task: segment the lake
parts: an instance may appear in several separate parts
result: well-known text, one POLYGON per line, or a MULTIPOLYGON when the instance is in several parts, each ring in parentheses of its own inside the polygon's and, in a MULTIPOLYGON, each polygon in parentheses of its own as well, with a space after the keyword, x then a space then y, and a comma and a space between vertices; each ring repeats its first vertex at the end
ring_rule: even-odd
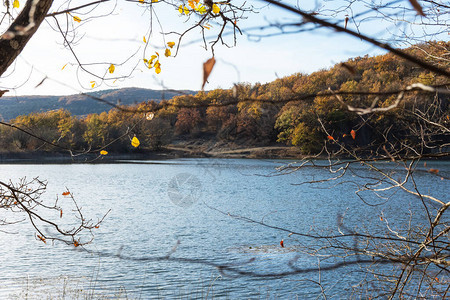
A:
MULTIPOLYGON (((95 233, 94 241, 86 247, 90 252, 58 243, 43 243, 35 238, 35 232, 28 222, 1 227, 0 236, 1 241, 0 254, 0 298, 84 298, 86 294, 93 298, 110 297, 140 299, 159 298, 288 299, 320 297, 323 291, 327 297, 347 297, 361 280, 362 274, 352 267, 336 270, 267 278, 223 273, 207 263, 231 265, 242 270, 264 274, 290 271, 289 263, 294 263, 297 268, 318 268, 319 258, 299 251, 315 241, 293 235, 289 236, 289 231, 307 233, 313 230, 328 230, 338 235, 338 218, 343 215, 346 228, 369 228, 375 231, 382 230, 386 224, 380 220, 380 216, 387 220, 392 229, 397 230, 410 221, 416 224, 427 222, 419 199, 397 190, 382 194, 380 198, 370 193, 363 194, 370 205, 365 205, 355 193, 356 184, 374 181, 368 178, 360 178, 354 174, 372 177, 372 173, 360 166, 354 166, 354 172, 340 179, 320 184, 298 184, 303 182, 322 179, 330 175, 326 169, 307 168, 277 177, 274 169, 291 162, 276 160, 210 159, 179 159, 165 161, 140 161, 115 164, 94 164, 0 165, 0 180, 37 177, 48 182, 47 192, 42 196, 51 203, 58 195, 60 202, 71 201, 61 195, 67 188, 72 192, 85 217, 96 220, 111 210, 95 233), (241 216, 287 229, 282 231, 246 221, 232 216, 241 216), (169 254, 173 261, 152 259, 169 254), (279 245, 283 238, 285 247, 279 245)), ((439 177, 425 172, 418 172, 415 177, 420 189, 446 200, 448 188, 439 177)), ((450 171, 450 162, 428 162, 428 168, 438 168, 446 177, 450 171)), ((402 176, 402 169, 380 163, 390 174, 402 176)), ((321 257, 320 267, 332 263, 333 259, 321 257)), ((73 212, 67 210, 60 222, 73 212)))

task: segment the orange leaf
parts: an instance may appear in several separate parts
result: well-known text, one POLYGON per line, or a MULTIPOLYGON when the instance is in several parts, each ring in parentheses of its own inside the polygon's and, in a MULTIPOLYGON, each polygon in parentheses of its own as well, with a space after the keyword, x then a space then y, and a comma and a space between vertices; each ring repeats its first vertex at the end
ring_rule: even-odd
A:
POLYGON ((383 221, 383 217, 381 216, 380 215, 380 220, 383 221))
POLYGON ((75 247, 81 246, 80 245, 78 241, 74 241, 74 243, 73 243, 75 247))
POLYGON ((60 211, 60 218, 62 218, 63 214, 62 208, 60 211))
POLYGON ((202 91, 204 87, 211 72, 216 62, 214 57, 212 57, 212 58, 206 61, 203 65, 203 78, 202 91))
POLYGON ((329 140, 333 140, 334 141, 335 140, 332 136, 328 135, 327 137, 329 140))
POLYGON ((36 236, 43 242, 46 243, 46 239, 43 237, 39 235, 36 236))
POLYGON ((63 196, 67 196, 70 195, 70 192, 67 191, 62 193, 63 196))
POLYGON ((432 168, 428 169, 428 172, 435 174, 438 174, 439 173, 439 169, 435 169, 432 168))
POLYGON ((352 129, 350 133, 353 139, 357 138, 356 137, 356 132, 352 129))

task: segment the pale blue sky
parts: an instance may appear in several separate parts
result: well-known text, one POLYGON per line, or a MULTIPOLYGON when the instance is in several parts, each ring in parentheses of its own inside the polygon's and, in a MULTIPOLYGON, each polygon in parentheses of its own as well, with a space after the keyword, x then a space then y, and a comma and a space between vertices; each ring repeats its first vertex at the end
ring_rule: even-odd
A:
MULTIPOLYGON (((83 62, 112 62, 117 66, 114 75, 127 75, 137 63, 137 68, 130 77, 107 85, 91 75, 77 71, 75 60, 69 51, 63 48, 61 35, 50 28, 49 24, 55 25, 51 19, 39 29, 15 64, 0 81, 0 87, 12 90, 7 95, 24 95, 29 94, 52 95, 60 95, 114 88, 129 87, 183 89, 200 90, 202 82, 202 63, 211 57, 211 51, 205 51, 200 42, 181 47, 177 57, 161 58, 162 72, 157 76, 153 70, 149 70, 141 63, 144 51, 143 35, 148 35, 149 25, 149 14, 139 4, 122 1, 118 1, 114 14, 99 18, 88 20, 81 13, 77 14, 83 21, 79 24, 69 21, 80 27, 77 31, 82 38, 73 47, 83 62), (121 67, 120 63, 137 51, 137 55, 121 67), (48 79, 40 87, 34 88, 46 75, 48 79), (96 81, 96 88, 91 89, 90 81, 96 81), (63 65, 70 63, 62 70, 63 65)), ((238 37, 237 46, 233 48, 217 45, 215 53, 217 63, 205 89, 229 88, 236 82, 263 83, 298 72, 310 73, 356 56, 381 54, 383 51, 349 36, 324 29, 319 31, 265 38, 257 42, 248 40, 245 36, 238 37)), ((258 15, 248 15, 248 19, 238 23, 243 28, 266 25, 270 22, 300 21, 297 16, 272 7, 263 7, 258 15)), ((165 32, 174 31, 180 32, 189 26, 185 16, 180 16, 176 10, 162 3, 157 3, 155 10, 165 32)), ((165 45, 159 27, 155 21, 145 57, 149 57, 157 48, 165 45)), ((359 29, 371 35, 384 27, 381 21, 359 29)), ((199 40, 200 35, 198 29, 186 36, 184 42, 199 40)), ((108 4, 96 9, 96 14, 109 14, 113 7, 108 4)), ((92 69, 103 73, 108 67, 104 64, 92 69)), ((345 19, 345 11, 335 15, 336 21, 345 19)), ((262 7, 262 1, 249 1, 253 6, 262 7)), ((175 36, 165 36, 165 41, 177 41, 175 36)), ((211 35, 217 32, 218 27, 213 24, 211 35)), ((342 1, 334 1, 333 5, 341 5, 342 1)), ((307 10, 313 10, 314 6, 301 8, 307 10)), ((294 5, 298 1, 284 1, 294 5)), ((71 1, 79 5, 84 1, 71 1)), ((315 5, 315 1, 305 1, 315 5)), ((58 9, 56 4, 51 11, 58 9)), ((65 17, 59 17, 62 23, 65 17)), ((349 29, 354 25, 349 23, 349 29)), ((161 54, 165 51, 158 49, 161 54)))

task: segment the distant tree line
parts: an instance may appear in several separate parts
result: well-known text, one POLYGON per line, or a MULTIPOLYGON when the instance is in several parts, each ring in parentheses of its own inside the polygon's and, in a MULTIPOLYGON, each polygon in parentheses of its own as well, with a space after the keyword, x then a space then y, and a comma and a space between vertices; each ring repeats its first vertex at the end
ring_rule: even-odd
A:
MULTIPOLYGON (((322 70, 308 75, 299 73, 264 84, 238 84, 232 89, 218 89, 193 95, 176 96, 159 104, 152 102, 144 102, 132 108, 143 113, 130 113, 116 109, 98 114, 90 114, 83 118, 74 117, 66 110, 57 110, 20 116, 10 121, 14 125, 62 147, 82 151, 106 148, 109 152, 124 152, 135 151, 128 141, 135 135, 141 140, 141 148, 155 150, 175 140, 198 139, 225 142, 246 146, 253 146, 280 143, 296 146, 305 154, 316 154, 323 150, 324 141, 328 142, 330 149, 339 150, 337 144, 369 153, 389 152, 398 150, 409 151, 402 144, 426 143, 424 152, 434 152, 433 148, 445 146, 449 134, 424 131, 424 124, 432 120, 440 124, 450 124, 449 93, 424 93, 412 90, 402 96, 400 104, 381 114, 371 114, 366 117, 351 112, 348 107, 367 107, 376 106, 381 108, 391 106, 397 101, 399 91, 414 83, 437 87, 446 83, 446 78, 424 70, 390 54, 373 57, 358 57, 336 65, 328 70, 322 70), (161 109, 151 112, 158 104, 161 109), (424 113, 421 117, 417 117, 417 111, 424 113), (389 141, 390 149, 386 149, 386 141, 389 141), (383 145, 383 151, 378 146, 383 145)), ((0 127, 0 150, 5 151, 31 151, 36 150, 55 151, 55 147, 23 132, 10 127, 0 127)), ((444 57, 450 42, 434 42, 409 48, 406 52, 426 60, 431 57, 444 57)))

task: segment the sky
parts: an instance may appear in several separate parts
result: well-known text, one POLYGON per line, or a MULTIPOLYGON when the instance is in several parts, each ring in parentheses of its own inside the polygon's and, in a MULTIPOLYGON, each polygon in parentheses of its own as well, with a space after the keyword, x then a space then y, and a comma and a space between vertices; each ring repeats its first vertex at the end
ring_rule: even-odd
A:
MULTIPOLYGON (((69 24, 69 30, 75 29, 76 35, 73 40, 72 47, 78 58, 90 71, 112 79, 105 82, 91 74, 84 72, 78 68, 74 56, 63 44, 62 35, 55 29, 56 23, 52 18, 47 18, 16 61, 0 80, 0 88, 11 90, 4 96, 37 95, 67 95, 113 88, 136 87, 153 89, 200 90, 202 83, 202 64, 213 56, 210 48, 204 49, 199 29, 195 29, 184 35, 176 57, 164 57, 164 45, 170 41, 178 42, 178 35, 169 32, 182 32, 191 26, 194 19, 180 14, 177 9, 162 2, 155 3, 153 13, 137 2, 119 0, 100 5, 94 9, 75 11, 70 15, 64 14, 56 17, 61 25, 69 24), (160 53, 161 71, 160 75, 146 68, 142 60, 151 56, 156 50, 160 53), (113 75, 106 72, 111 62, 116 66, 113 75), (80 17, 81 22, 74 22, 72 16, 80 17), (148 43, 144 43, 144 35, 148 43), (44 78, 44 82, 36 87, 44 78)), ((352 37, 326 29, 296 34, 285 34, 259 39, 237 36, 236 46, 230 48, 219 44, 215 47, 216 64, 204 89, 229 88, 238 83, 264 83, 296 73, 310 73, 357 56, 382 54, 384 51, 352 37)), ((297 15, 266 5, 261 1, 247 1, 259 12, 245 14, 246 19, 238 21, 237 25, 244 29, 276 23, 297 22, 302 21, 297 15)), ((50 12, 80 5, 89 1, 56 1, 50 12)), ((384 29, 372 22, 365 28, 363 24, 359 29, 375 35, 384 29)), ((212 23, 207 36, 215 36, 220 28, 217 24, 212 23)), ((312 5, 300 7, 308 12, 318 8, 315 1, 304 1, 312 5)), ((343 21, 348 9, 332 15, 338 21, 343 21)), ((342 1, 334 1, 335 7, 341 6, 342 1)), ((232 43, 232 36, 228 35, 224 39, 232 43)), ((294 5, 298 1, 284 1, 294 5)), ((349 28, 354 25, 350 21, 349 28)))

